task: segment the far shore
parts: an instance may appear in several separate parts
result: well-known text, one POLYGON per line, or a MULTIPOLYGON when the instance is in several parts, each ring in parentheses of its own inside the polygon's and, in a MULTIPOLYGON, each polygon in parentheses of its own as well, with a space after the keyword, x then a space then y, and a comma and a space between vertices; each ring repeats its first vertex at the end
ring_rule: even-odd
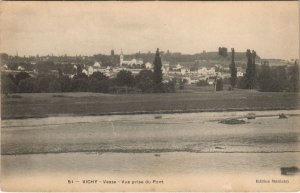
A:
POLYGON ((272 93, 242 90, 213 92, 203 92, 195 90, 188 92, 152 94, 114 94, 92 93, 35 93, 19 94, 21 93, 12 94, 8 97, 1 95, 1 120, 10 119, 43 118, 47 117, 68 116, 92 116, 115 115, 157 114, 191 113, 204 112, 221 112, 244 111, 288 110, 295 110, 300 109, 299 102, 300 97, 299 93, 286 93, 288 92, 272 93))

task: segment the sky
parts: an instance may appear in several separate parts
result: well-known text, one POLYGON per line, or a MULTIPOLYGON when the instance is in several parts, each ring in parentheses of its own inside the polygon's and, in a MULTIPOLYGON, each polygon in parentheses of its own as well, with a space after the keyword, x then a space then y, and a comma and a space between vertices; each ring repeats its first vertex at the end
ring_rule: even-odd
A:
POLYGON ((279 58, 284 59, 299 58, 299 2, 295 1, 291 2, 198 2, 79 2, 0 2, 0 52, 23 55, 45 55, 49 54, 60 55, 92 55, 100 53, 109 54, 112 48, 118 55, 122 48, 124 55, 139 52, 154 52, 158 48, 163 51, 179 52, 187 54, 199 53, 203 51, 217 51, 219 47, 235 48, 236 52, 244 52, 248 49, 254 50, 263 58, 279 58))

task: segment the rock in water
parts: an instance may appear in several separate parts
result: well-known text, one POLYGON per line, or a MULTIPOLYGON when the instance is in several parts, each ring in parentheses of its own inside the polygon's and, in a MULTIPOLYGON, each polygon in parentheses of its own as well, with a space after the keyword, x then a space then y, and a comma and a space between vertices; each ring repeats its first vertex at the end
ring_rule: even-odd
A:
POLYGON ((279 114, 279 119, 284 119, 288 117, 283 113, 280 113, 282 114, 279 114))
POLYGON ((283 167, 279 168, 281 169, 281 174, 284 175, 293 175, 300 172, 299 168, 294 166, 290 167, 283 167))
POLYGON ((226 120, 221 120, 220 123, 227 124, 245 124, 246 122, 247 121, 236 119, 224 119, 226 120))

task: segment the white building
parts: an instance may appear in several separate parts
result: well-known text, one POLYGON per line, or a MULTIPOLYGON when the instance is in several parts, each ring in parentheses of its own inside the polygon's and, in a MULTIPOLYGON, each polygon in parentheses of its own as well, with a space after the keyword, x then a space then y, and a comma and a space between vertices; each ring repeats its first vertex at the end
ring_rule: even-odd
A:
POLYGON ((83 73, 87 75, 88 75, 88 71, 85 69, 83 69, 82 72, 83 73))
POLYGON ((181 68, 180 71, 181 71, 181 75, 184 75, 190 73, 190 69, 186 68, 181 68))
POLYGON ((198 69, 198 74, 201 76, 215 76, 216 74, 215 68, 213 67, 209 69, 206 68, 206 67, 202 67, 204 68, 198 69))
POLYGON ((100 68, 101 66, 101 64, 100 63, 96 61, 93 66, 95 67, 93 68, 100 68))
POLYGON ((141 65, 143 64, 143 60, 139 59, 132 58, 134 59, 130 60, 125 60, 124 57, 123 53, 121 50, 120 59, 120 66, 125 65, 133 66, 134 65, 141 65))
POLYGON ((88 75, 92 75, 94 71, 94 68, 91 66, 89 66, 87 71, 88 73, 88 75))
POLYGON ((145 65, 146 69, 152 69, 153 67, 153 65, 149 62, 148 61, 145 65))
POLYGON ((17 68, 20 72, 21 71, 25 70, 25 68, 21 66, 17 66, 19 67, 17 68))
POLYGON ((179 64, 177 64, 175 68, 172 69, 174 70, 179 70, 183 67, 179 64))
POLYGON ((245 74, 243 72, 239 71, 237 73, 237 77, 241 77, 245 74))

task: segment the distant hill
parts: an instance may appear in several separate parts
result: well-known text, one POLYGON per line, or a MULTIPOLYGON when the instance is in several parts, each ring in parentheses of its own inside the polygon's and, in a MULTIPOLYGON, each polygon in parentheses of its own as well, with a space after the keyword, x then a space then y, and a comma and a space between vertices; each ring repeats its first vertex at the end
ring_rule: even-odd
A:
MULTIPOLYGON (((230 61, 231 59, 231 52, 228 52, 228 56, 226 57, 224 57, 220 56, 218 52, 207 52, 203 53, 195 54, 196 57, 200 60, 211 60, 222 61, 226 60, 230 61)), ((247 61, 246 53, 244 52, 235 52, 235 60, 238 61, 247 61)), ((256 60, 260 60, 261 59, 260 56, 257 55, 256 58, 256 60)))

